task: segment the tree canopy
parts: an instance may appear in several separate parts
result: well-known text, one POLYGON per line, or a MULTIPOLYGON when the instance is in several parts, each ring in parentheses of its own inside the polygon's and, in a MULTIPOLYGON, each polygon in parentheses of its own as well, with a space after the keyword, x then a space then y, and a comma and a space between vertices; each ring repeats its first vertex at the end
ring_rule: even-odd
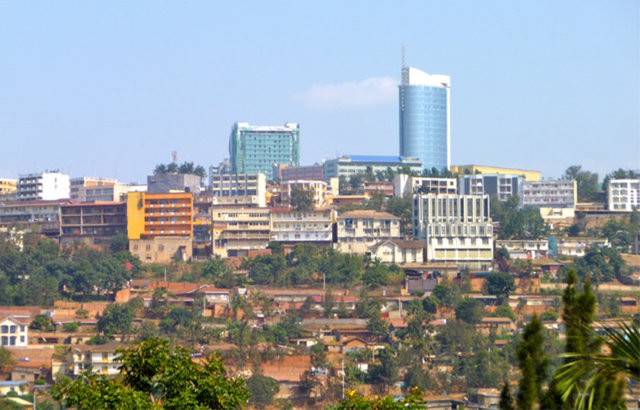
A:
POLYGON ((52 396, 66 406, 72 406, 80 410, 87 409, 107 409, 120 408, 143 409, 161 408, 170 409, 241 408, 250 396, 242 378, 228 376, 221 360, 216 356, 209 356, 203 364, 195 363, 187 350, 179 346, 173 346, 161 339, 150 338, 131 348, 122 351, 120 375, 112 379, 89 370, 73 381, 65 379, 56 383, 52 389, 52 396))

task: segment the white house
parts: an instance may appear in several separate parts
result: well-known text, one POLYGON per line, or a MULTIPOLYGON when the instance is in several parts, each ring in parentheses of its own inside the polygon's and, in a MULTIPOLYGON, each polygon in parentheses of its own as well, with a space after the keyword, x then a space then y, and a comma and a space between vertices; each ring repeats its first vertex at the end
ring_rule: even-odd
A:
POLYGON ((26 318, 10 315, 11 316, 6 316, 0 319, 0 345, 4 347, 28 347, 28 322, 26 318))

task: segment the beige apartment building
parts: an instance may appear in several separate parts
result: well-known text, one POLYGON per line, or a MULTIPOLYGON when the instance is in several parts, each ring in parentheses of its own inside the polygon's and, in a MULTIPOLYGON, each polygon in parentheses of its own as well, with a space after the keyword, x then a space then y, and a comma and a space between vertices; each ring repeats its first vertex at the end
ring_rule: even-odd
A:
POLYGON ((221 257, 236 256, 247 256, 250 250, 261 249, 265 249, 270 241, 270 208, 232 207, 225 206, 221 207, 213 206, 212 211, 213 254, 221 257))
POLYGON ((337 238, 336 249, 342 252, 349 253, 365 254, 369 251, 369 247, 382 240, 387 239, 400 239, 400 218, 386 212, 380 212, 373 210, 355 210, 339 214, 337 218, 337 238))

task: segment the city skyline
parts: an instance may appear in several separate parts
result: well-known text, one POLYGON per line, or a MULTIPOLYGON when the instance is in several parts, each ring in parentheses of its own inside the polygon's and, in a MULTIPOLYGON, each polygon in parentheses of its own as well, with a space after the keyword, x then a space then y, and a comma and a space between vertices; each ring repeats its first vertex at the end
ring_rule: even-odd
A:
POLYGON ((597 2, 465 2, 454 7, 444 2, 409 2, 402 5, 328 2, 299 4, 294 2, 223 4, 200 2, 178 4, 141 1, 130 4, 82 4, 62 1, 54 4, 13 2, 0 3, 0 47, 5 63, 0 68, 0 128, 5 156, 0 167, 0 178, 57 168, 73 177, 84 176, 115 177, 124 182, 143 181, 157 164, 170 162, 172 150, 178 151, 178 162, 191 161, 208 167, 228 156, 228 135, 235 121, 269 125, 291 122, 300 123, 301 164, 306 165, 343 154, 398 155, 398 93, 401 44, 406 45, 407 64, 430 73, 445 73, 453 79, 451 114, 451 164, 473 163, 541 170, 544 177, 559 177, 568 166, 577 164, 602 176, 617 167, 640 169, 640 5, 633 1, 597 2))

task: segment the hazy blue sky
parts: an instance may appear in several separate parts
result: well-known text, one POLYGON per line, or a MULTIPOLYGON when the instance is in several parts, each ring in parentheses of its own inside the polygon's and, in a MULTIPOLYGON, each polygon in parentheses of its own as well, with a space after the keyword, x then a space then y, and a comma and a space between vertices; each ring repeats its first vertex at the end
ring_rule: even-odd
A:
POLYGON ((303 165, 341 154, 398 154, 397 86, 400 75, 402 44, 406 45, 407 63, 432 74, 449 74, 452 79, 452 164, 476 163, 542 170, 544 177, 558 177, 572 163, 603 174, 617 167, 640 168, 640 2, 636 0, 568 1, 162 1, 0 1, 0 178, 57 167, 73 176, 117 177, 124 181, 143 181, 157 163, 171 161, 171 151, 178 150, 178 159, 208 166, 228 157, 228 137, 233 121, 270 125, 300 122, 303 165))

